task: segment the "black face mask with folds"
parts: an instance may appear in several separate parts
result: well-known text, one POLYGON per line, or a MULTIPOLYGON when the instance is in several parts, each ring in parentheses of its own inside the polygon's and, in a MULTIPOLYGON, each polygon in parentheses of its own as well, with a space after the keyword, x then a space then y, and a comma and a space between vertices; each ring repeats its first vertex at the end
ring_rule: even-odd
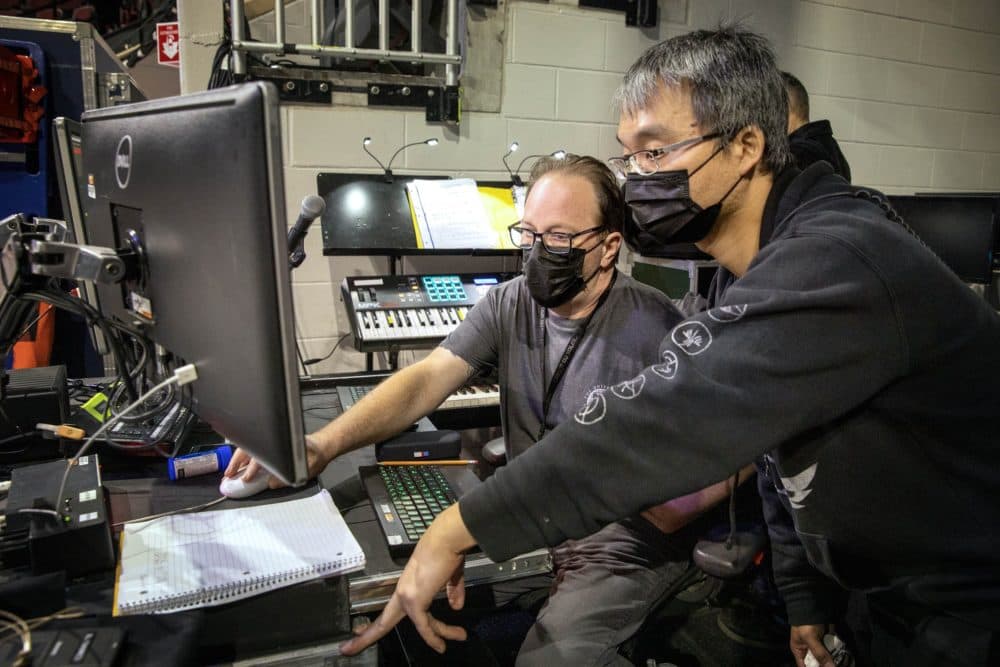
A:
POLYGON ((704 210, 689 197, 688 171, 678 170, 655 173, 647 176, 635 174, 628 174, 624 188, 625 199, 630 213, 626 218, 624 226, 624 237, 629 246, 639 253, 654 256, 667 245, 683 243, 694 243, 706 237, 717 219, 722 201, 704 210))
POLYGON ((596 274, 600 266, 587 279, 582 276, 584 260, 588 253, 603 246, 603 242, 587 250, 573 248, 565 255, 551 253, 539 242, 534 245, 531 250, 524 252, 523 271, 527 288, 534 301, 544 308, 553 308, 563 305, 577 295, 596 274))
POLYGON ((717 203, 704 209, 690 198, 689 179, 721 151, 721 147, 689 174, 686 170, 661 171, 650 175, 628 174, 624 186, 624 195, 629 211, 624 222, 624 239, 634 251, 647 256, 669 256, 668 246, 695 243, 707 237, 719 214, 722 203, 735 186, 717 203))

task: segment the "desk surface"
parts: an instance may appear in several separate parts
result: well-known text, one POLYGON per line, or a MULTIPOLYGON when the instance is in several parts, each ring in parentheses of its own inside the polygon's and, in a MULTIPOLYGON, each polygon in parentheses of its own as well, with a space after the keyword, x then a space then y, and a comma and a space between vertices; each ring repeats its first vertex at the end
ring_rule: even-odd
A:
MULTIPOLYGON (((350 614, 380 610, 391 594, 406 561, 391 558, 383 534, 357 474, 357 466, 375 463, 374 448, 367 447, 342 457, 328 467, 319 477, 319 485, 328 489, 366 553, 367 563, 365 570, 349 575, 350 614)), ((195 615, 199 635, 218 633, 228 638, 236 657, 259 656, 266 643, 259 637, 247 636, 245 623, 240 621, 241 607, 253 606, 261 620, 274 616, 267 609, 307 606, 299 611, 300 623, 311 615, 322 620, 320 629, 329 640, 326 650, 330 651, 349 629, 350 619, 337 619, 330 608, 338 594, 341 601, 346 593, 342 577, 317 582, 308 590, 292 587, 232 604, 168 616, 195 615)), ((208 475, 172 482, 167 479, 165 462, 157 457, 130 458, 106 468, 103 482, 108 493, 111 522, 118 522, 200 504, 218 498, 218 475, 208 475)), ((542 550, 510 562, 497 565, 479 553, 467 558, 466 585, 484 584, 549 571, 548 552, 542 550)), ((72 584, 68 603, 83 606, 88 612, 107 617, 113 604, 113 573, 106 573, 72 584)), ((317 429, 335 415, 328 414, 329 394, 322 389, 307 389, 302 395, 307 432, 317 429)), ((318 487, 316 481, 299 488, 268 491, 246 500, 223 502, 212 509, 226 509, 248 504, 268 503, 315 493, 318 487)), ((463 432, 464 456, 478 459, 478 445, 497 434, 494 428, 463 432)), ((371 659, 367 652, 351 661, 342 660, 336 664, 365 665, 371 659)), ((293 641, 292 652, 310 650, 293 641)), ((4 582, 4 573, 0 573, 0 585, 4 582)), ((217 649, 223 640, 216 637, 217 649)))

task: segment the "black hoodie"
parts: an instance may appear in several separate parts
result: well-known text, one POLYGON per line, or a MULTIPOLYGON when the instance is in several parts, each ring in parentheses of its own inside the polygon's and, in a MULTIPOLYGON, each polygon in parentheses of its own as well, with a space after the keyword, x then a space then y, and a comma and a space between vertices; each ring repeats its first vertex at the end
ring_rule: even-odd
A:
POLYGON ((766 453, 793 517, 797 540, 777 540, 775 564, 793 624, 817 621, 830 580, 865 590, 893 587, 914 604, 953 613, 989 627, 1000 625, 1000 381, 1000 316, 955 276, 929 249, 870 200, 860 197, 824 163, 800 173, 782 174, 784 189, 774 188, 762 229, 762 247, 744 275, 715 295, 713 307, 678 324, 662 341, 660 362, 630 381, 593 394, 577 414, 460 501, 461 516, 483 550, 495 561, 585 535, 649 506, 706 487, 766 453))
POLYGON ((833 167, 834 172, 844 178, 847 182, 851 182, 851 174, 849 165, 833 135, 831 126, 828 120, 819 120, 802 125, 789 135, 789 146, 796 164, 800 169, 804 169, 815 162, 820 161, 825 161, 833 167))

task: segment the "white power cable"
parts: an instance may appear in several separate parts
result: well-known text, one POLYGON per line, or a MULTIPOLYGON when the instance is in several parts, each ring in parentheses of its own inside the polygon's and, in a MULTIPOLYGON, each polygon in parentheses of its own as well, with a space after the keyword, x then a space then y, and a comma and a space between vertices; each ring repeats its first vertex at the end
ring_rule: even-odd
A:
POLYGON ((153 387, 119 413, 107 421, 93 434, 87 440, 74 457, 68 460, 56 497, 56 512, 60 514, 63 501, 63 495, 68 477, 72 468, 86 453, 94 442, 107 430, 125 416, 143 403, 151 396, 163 389, 173 384, 180 386, 187 384, 197 379, 197 371, 192 363, 175 370, 173 375, 153 387))

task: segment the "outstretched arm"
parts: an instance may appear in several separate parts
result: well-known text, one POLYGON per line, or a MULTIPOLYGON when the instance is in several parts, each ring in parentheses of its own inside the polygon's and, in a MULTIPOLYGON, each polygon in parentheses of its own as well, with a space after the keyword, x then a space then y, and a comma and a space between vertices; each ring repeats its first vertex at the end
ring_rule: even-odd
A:
MULTIPOLYGON (((319 474, 331 460, 343 454, 369 444, 384 440, 397 434, 422 417, 430 413, 451 393, 461 386, 475 372, 468 363, 443 347, 438 347, 422 360, 397 372, 376 387, 349 410, 322 428, 307 437, 308 468, 311 477, 319 474)), ((246 451, 237 450, 224 474, 234 477, 243 468, 243 477, 248 480, 256 476, 260 466, 246 451)), ((282 484, 275 478, 271 482, 272 486, 282 484)))

